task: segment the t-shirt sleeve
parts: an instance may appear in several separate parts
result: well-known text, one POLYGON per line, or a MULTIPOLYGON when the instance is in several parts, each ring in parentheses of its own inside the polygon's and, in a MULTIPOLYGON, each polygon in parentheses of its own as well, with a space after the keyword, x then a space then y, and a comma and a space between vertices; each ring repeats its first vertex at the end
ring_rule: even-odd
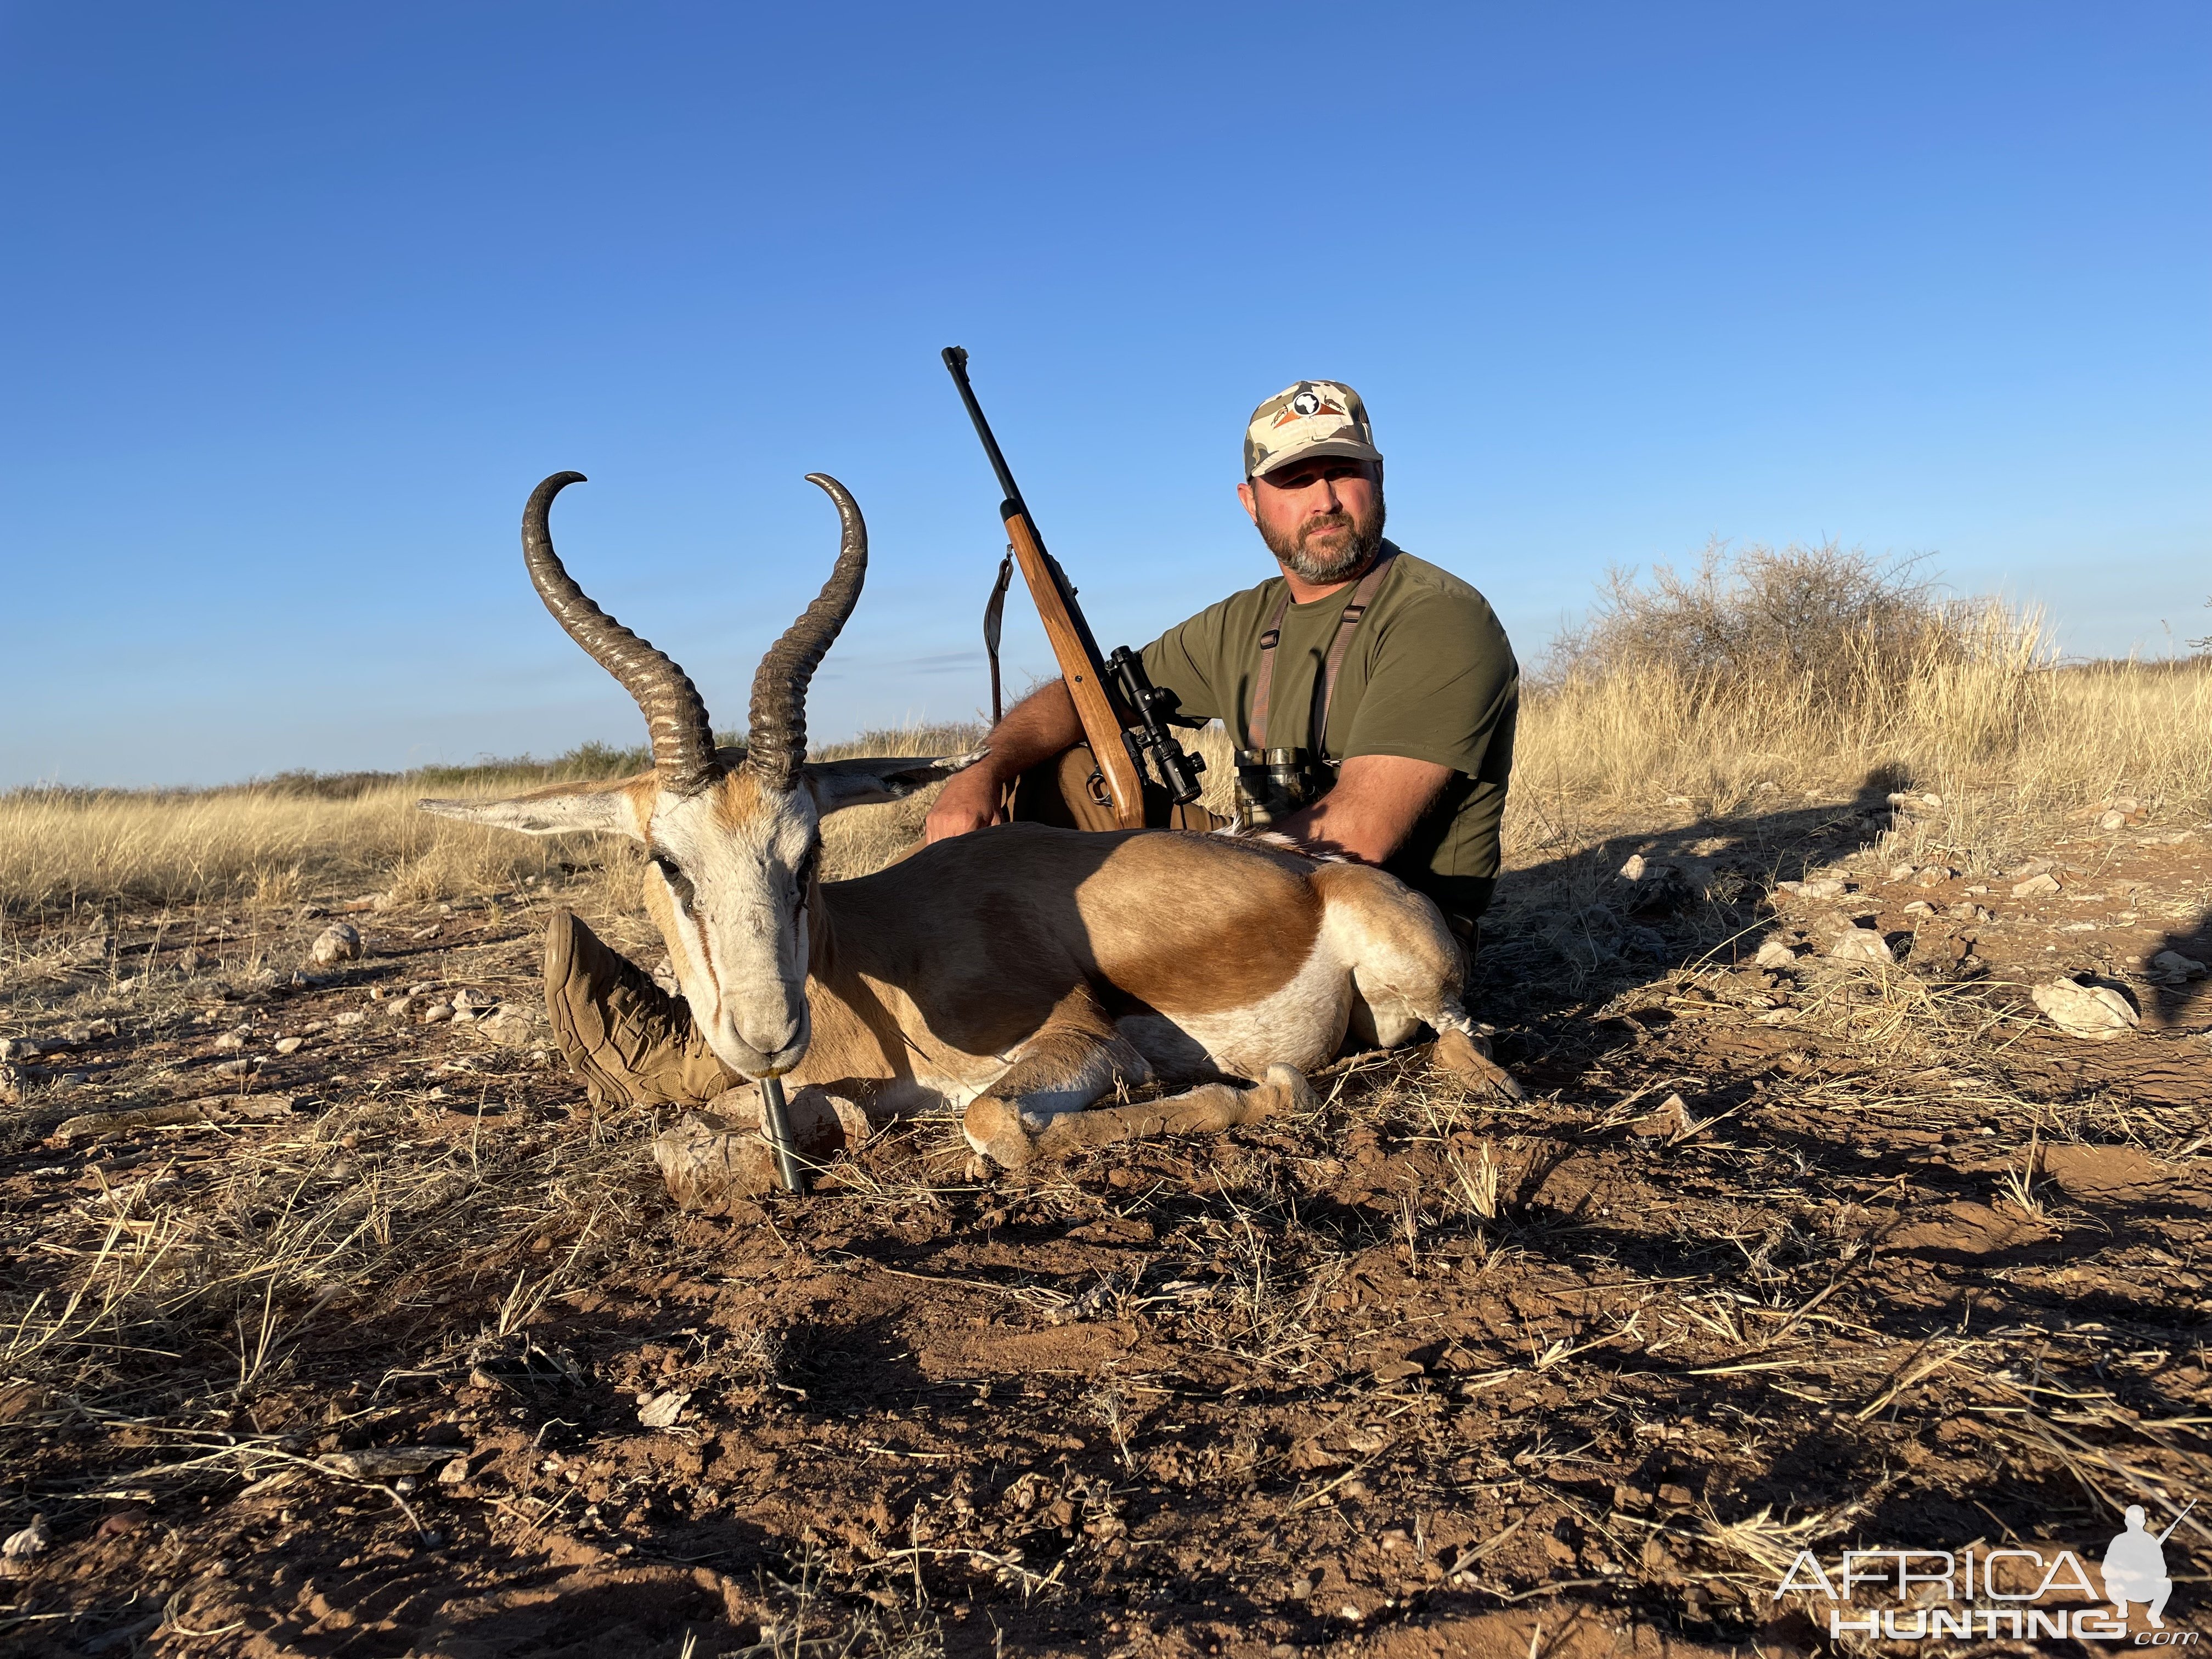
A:
POLYGON ((1345 740, 1343 756, 1387 755, 1429 761, 1470 775, 1487 776, 1495 738, 1510 732, 1518 696, 1518 668, 1502 627, 1486 604, 1476 595, 1430 590, 1395 610, 1373 646, 1371 674, 1345 740))
POLYGON ((1217 605, 1177 625, 1143 648, 1139 657, 1152 684, 1176 693, 1182 714, 1200 720, 1224 718, 1220 699, 1209 671, 1221 660, 1220 643, 1225 605, 1217 605))

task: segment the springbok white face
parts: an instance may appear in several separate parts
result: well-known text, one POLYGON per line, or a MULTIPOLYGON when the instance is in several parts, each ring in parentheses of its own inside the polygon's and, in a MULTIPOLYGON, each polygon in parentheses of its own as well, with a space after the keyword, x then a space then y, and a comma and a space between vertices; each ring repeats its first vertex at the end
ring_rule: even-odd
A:
POLYGON ((715 750, 704 705, 680 667, 594 606, 554 555, 546 524, 553 495, 581 475, 562 472, 540 484, 525 511, 524 556, 541 597, 572 637, 633 692, 647 719, 655 764, 653 773, 620 781, 555 785, 499 802, 421 801, 422 810, 538 835, 584 832, 627 835, 646 848, 645 902, 661 931, 694 1019, 722 1062, 750 1079, 783 1074, 802 1060, 811 1039, 806 986, 813 951, 811 927, 823 816, 847 806, 896 799, 981 757, 890 757, 805 763, 805 691, 814 670, 857 601, 866 568, 866 529, 850 495, 826 475, 808 475, 837 502, 844 534, 837 564, 822 593, 763 659, 754 681, 749 747, 744 750, 715 750))

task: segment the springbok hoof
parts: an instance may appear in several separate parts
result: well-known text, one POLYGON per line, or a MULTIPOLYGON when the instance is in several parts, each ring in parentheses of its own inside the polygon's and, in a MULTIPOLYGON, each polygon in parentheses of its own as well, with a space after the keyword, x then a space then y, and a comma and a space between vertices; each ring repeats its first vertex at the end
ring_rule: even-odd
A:
POLYGON ((1439 1036, 1431 1050, 1431 1065, 1463 1079, 1477 1089, 1504 1100, 1516 1102, 1524 1098, 1523 1091, 1510 1073, 1490 1058, 1486 1040, 1457 1030, 1446 1030, 1439 1036))

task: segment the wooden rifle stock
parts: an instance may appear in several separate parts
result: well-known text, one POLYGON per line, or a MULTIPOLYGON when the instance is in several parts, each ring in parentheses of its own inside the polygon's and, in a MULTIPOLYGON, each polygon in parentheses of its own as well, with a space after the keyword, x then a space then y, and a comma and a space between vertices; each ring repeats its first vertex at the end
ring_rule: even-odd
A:
POLYGON ((1011 500, 1004 525, 1017 563, 1031 593, 1120 827, 1141 829, 1146 824, 1142 780, 1122 738, 1128 720, 1120 709, 1093 638, 1056 562, 1044 549, 1026 512, 1011 500))
POLYGON ((1143 779, 1123 738, 1135 717, 1120 703, 1103 659, 1062 568, 1044 546, 967 379, 965 349, 951 346, 942 354, 993 465, 1004 495, 1000 514, 1012 551, 1034 601, 1093 757, 1117 823, 1123 828, 1143 828, 1145 823, 1143 779))

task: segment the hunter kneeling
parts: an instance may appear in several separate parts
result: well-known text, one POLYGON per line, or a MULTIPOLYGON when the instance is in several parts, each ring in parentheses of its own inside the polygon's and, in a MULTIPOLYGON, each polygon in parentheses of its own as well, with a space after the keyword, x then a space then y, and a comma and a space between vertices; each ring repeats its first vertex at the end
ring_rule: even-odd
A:
MULTIPOLYGON (((1505 634, 1483 595, 1462 580, 1384 540, 1383 462, 1358 395, 1340 383, 1304 380, 1261 404, 1247 428, 1240 499, 1280 572, 1169 630, 1140 653, 1150 680, 1176 696, 1184 717, 1222 720, 1238 749, 1239 817, 1316 850, 1381 867, 1433 899, 1470 955, 1500 870, 1499 828, 1509 783, 1518 697, 1518 670, 1505 634)), ((1065 682, 1054 680, 1024 700, 989 733, 986 758, 951 780, 927 819, 932 842, 1011 819, 1100 831, 1117 826, 1065 682)), ((1146 819, 1152 826, 1212 830, 1231 823, 1197 805, 1176 807, 1147 781, 1146 819)))

